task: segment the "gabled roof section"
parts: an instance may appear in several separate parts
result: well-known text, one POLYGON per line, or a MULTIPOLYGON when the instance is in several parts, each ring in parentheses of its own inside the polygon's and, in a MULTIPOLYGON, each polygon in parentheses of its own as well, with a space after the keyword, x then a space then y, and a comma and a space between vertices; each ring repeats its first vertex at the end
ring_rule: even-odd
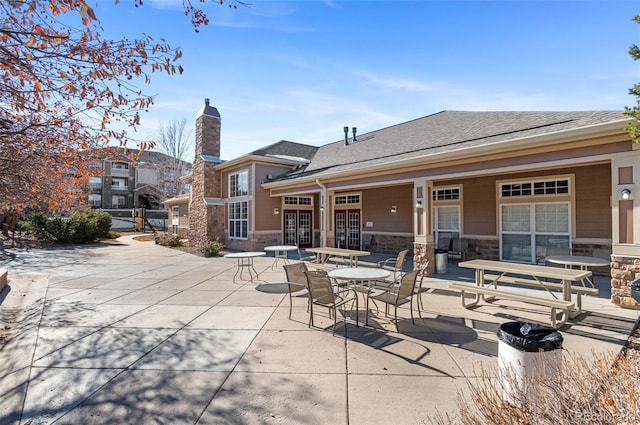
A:
POLYGON ((236 167, 241 164, 258 161, 265 161, 273 163, 278 163, 297 168, 307 165, 319 148, 319 147, 283 140, 272 144, 231 160, 223 162, 217 167, 229 168, 236 167))
POLYGON ((284 180, 303 176, 328 174, 423 156, 502 143, 525 138, 574 130, 597 125, 625 121, 629 119, 619 111, 543 112, 512 111, 504 112, 443 111, 428 116, 363 134, 345 144, 344 140, 319 147, 310 164, 303 170, 294 170, 279 180, 284 180))
POLYGON ((254 151, 248 155, 261 156, 273 158, 278 158, 304 162, 308 162, 315 154, 319 148, 316 146, 307 145, 289 141, 283 140, 272 144, 254 151))

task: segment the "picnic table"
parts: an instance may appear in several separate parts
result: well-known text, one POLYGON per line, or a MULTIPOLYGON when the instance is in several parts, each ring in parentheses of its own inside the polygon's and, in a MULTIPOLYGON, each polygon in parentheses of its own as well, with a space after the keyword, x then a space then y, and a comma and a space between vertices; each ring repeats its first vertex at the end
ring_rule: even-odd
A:
POLYGON ((475 285, 458 282, 451 282, 449 288, 461 291, 462 305, 466 308, 471 308, 487 297, 507 299, 544 306, 551 307, 551 325, 555 327, 578 315, 581 311, 583 294, 595 295, 599 292, 596 288, 586 287, 582 282, 591 276, 591 271, 560 268, 500 261, 478 259, 459 263, 460 267, 475 269, 475 285), (520 286, 531 286, 539 290, 538 293, 519 291, 513 290, 513 285, 520 286), (476 294, 474 300, 470 303, 466 301, 465 292, 476 294), (557 320, 557 309, 563 312, 559 322, 557 320), (561 297, 556 296, 556 291, 561 291, 561 297), (577 301, 572 301, 575 293, 577 301), (573 282, 580 282, 580 285, 574 285, 573 282))

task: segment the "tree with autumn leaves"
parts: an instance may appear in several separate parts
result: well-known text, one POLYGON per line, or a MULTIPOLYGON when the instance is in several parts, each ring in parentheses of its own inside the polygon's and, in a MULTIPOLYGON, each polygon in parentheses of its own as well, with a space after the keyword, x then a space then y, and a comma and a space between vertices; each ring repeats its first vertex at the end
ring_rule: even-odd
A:
MULTIPOLYGON (((0 214, 31 208, 54 210, 78 204, 78 196, 84 196, 83 186, 91 174, 94 155, 106 146, 134 144, 141 150, 148 148, 151 142, 131 140, 128 134, 139 125, 140 113, 153 105, 153 97, 145 94, 138 85, 149 83, 153 73, 181 74, 182 68, 177 64, 182 52, 163 41, 156 42, 150 37, 114 40, 103 39, 100 21, 88 0, 3 0, 0 4, 0 214)), ((184 0, 185 14, 190 18, 195 30, 208 23, 207 16, 188 0, 184 0)), ((142 0, 132 0, 136 6, 142 6, 142 0)), ((226 0, 213 0, 222 4, 226 0)))

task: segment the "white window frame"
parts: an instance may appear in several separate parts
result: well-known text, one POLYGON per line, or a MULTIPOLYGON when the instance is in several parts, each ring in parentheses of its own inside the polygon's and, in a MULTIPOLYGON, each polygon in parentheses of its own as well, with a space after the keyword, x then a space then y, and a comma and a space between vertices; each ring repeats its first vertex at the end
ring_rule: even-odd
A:
MULTIPOLYGON (((461 235, 461 226, 460 205, 443 205, 439 206, 433 206, 433 225, 434 241, 438 244, 442 234, 447 234, 446 239, 459 239, 461 235), (441 215, 440 212, 445 209, 456 209, 457 219, 456 228, 448 227, 441 227, 440 219, 441 215)), ((448 247, 443 247, 437 246, 437 248, 444 249, 448 249, 448 247)))
POLYGON ((230 173, 228 177, 228 188, 229 198, 235 198, 249 195, 249 169, 243 169, 236 172, 230 173), (236 183, 237 188, 234 188, 234 183, 236 183))
MULTIPOLYGON (((570 201, 562 201, 560 202, 542 202, 520 203, 501 203, 499 213, 500 220, 499 224, 500 240, 500 259, 507 261, 519 261, 512 257, 506 258, 504 250, 505 248, 504 235, 519 235, 528 236, 529 242, 528 246, 530 263, 536 263, 539 257, 544 256, 544 253, 539 252, 540 244, 538 244, 538 238, 558 236, 558 244, 566 239, 569 250, 572 243, 571 236, 572 222, 571 224, 572 213, 570 201), (544 231, 538 229, 536 218, 536 214, 540 208, 549 205, 566 205, 566 230, 544 231), (529 228, 526 230, 504 230, 505 223, 503 219, 504 215, 503 212, 505 207, 515 207, 517 206, 527 206, 529 210, 529 228)), ((566 245, 563 242, 562 246, 566 245)))
POLYGON ((501 180, 496 182, 497 197, 498 231, 500 242, 500 260, 534 263, 546 255, 546 246, 561 246, 571 250, 573 232, 574 208, 575 203, 574 192, 575 178, 573 174, 560 174, 513 180, 501 180), (567 223, 567 229, 562 231, 545 232, 537 230, 535 218, 536 209, 547 205, 566 205, 567 223), (503 214, 504 208, 516 205, 526 205, 529 209, 529 218, 530 228, 526 231, 504 231, 503 214), (522 248, 527 250, 530 258, 525 258, 524 251, 522 256, 516 260, 514 256, 505 256, 505 250, 509 247, 505 245, 504 235, 517 235, 529 235, 529 245, 522 248), (543 238, 557 236, 557 241, 548 241, 544 244, 540 243, 543 238))
POLYGON ((438 246, 440 239, 460 239, 463 233, 462 224, 462 186, 439 186, 432 188, 431 192, 432 206, 432 227, 434 240, 438 249, 448 249, 448 246, 442 247, 438 246), (457 228, 443 228, 440 222, 440 210, 446 208, 457 208, 457 228))
POLYGON ((178 234, 179 220, 179 206, 172 206, 171 210, 172 212, 172 231, 173 235, 177 235, 178 234))
POLYGON ((228 202, 228 230, 230 239, 248 240, 248 201, 228 202))

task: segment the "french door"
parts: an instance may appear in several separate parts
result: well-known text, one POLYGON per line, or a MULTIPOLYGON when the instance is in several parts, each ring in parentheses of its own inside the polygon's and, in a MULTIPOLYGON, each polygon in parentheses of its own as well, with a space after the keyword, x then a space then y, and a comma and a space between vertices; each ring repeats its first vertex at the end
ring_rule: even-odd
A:
POLYGON ((313 228, 312 215, 311 211, 285 210, 283 214, 284 224, 284 244, 295 244, 302 248, 312 247, 313 237, 313 228))
POLYGON ((335 243, 337 248, 342 248, 360 250, 360 245, 361 234, 360 232, 361 224, 360 209, 352 209, 350 210, 335 210, 335 243))

